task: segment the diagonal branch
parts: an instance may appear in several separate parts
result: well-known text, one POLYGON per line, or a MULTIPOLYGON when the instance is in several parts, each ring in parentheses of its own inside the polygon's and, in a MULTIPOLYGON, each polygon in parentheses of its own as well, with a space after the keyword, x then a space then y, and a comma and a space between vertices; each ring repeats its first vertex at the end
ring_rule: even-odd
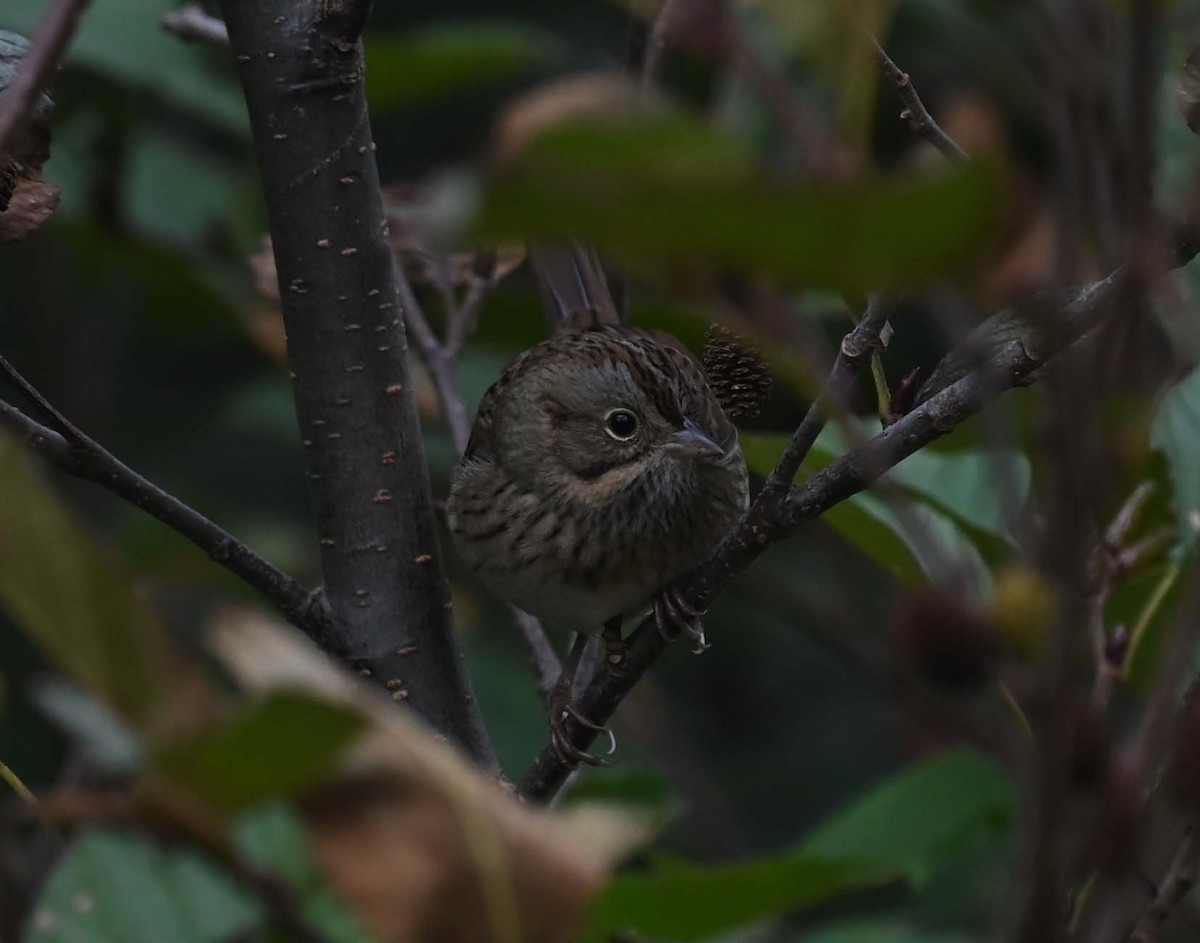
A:
MULTIPOLYGON (((337 649, 340 635, 319 593, 311 591, 263 558, 242 542, 199 513, 138 474, 54 412, 71 431, 57 431, 37 422, 12 405, 0 400, 0 424, 33 451, 69 474, 93 482, 132 503, 196 544, 216 562, 238 576, 272 603, 295 625, 326 649, 337 649)), ((33 389, 22 381, 23 388, 28 392, 33 389)))
MULTIPOLYGON (((906 457, 957 427, 1004 391, 1023 384, 1053 356, 1110 315, 1132 276, 1120 269, 1107 278, 1084 288, 1059 313, 1058 332, 1035 349, 1021 336, 998 348, 981 367, 932 394, 919 406, 880 433, 786 493, 777 488, 760 493, 741 524, 707 562, 678 581, 674 588, 685 605, 702 612, 733 579, 771 545, 791 535, 797 528, 867 487, 906 457)), ((652 618, 646 618, 629 638, 624 658, 616 666, 607 660, 577 701, 578 712, 598 724, 606 723, 638 680, 671 644, 658 630, 652 618)), ((521 794, 537 801, 550 801, 573 771, 549 746, 542 751, 522 782, 521 794)), ((564 724, 571 746, 586 751, 597 733, 567 718, 564 724)), ((1176 265, 1188 261, 1196 252, 1190 242, 1172 256, 1176 265)))

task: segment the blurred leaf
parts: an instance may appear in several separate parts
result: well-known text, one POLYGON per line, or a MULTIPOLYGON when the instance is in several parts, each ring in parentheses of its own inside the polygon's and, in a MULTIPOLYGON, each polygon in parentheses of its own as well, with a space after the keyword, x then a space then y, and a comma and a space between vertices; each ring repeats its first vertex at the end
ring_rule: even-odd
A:
POLYGON ((516 800, 379 691, 363 687, 320 655, 308 642, 257 614, 229 613, 218 626, 215 641, 218 654, 247 689, 261 691, 294 690, 355 712, 367 722, 367 732, 356 747, 350 772, 305 794, 301 806, 316 856, 331 885, 381 940, 553 942, 569 938, 613 863, 648 835, 644 816, 628 810, 573 807, 569 815, 537 814, 516 800))
MULTIPOLYGON (((178 848, 165 849, 144 835, 98 829, 86 829, 48 881, 23 943, 227 943, 243 934, 262 933, 266 923, 259 903, 237 887, 223 871, 196 853, 178 848)), ((334 896, 317 867, 303 824, 294 813, 281 806, 268 806, 242 817, 237 824, 237 851, 260 872, 283 879, 300 905, 304 916, 331 943, 371 943, 372 939, 351 911, 334 896)))
MULTIPOLYGON (((185 43, 160 28, 161 15, 178 5, 177 0, 105 0, 90 7, 68 52, 67 64, 83 67, 121 84, 128 85, 210 121, 223 130, 248 138, 249 128, 242 96, 236 83, 228 55, 185 43)), ((46 0, 5 4, 2 25, 28 34, 48 5, 46 0)))
POLYGON ((158 720, 170 681, 168 645, 162 630, 149 608, 133 594, 128 580, 94 544, 63 507, 57 496, 34 474, 29 460, 10 439, 0 436, 0 603, 56 664, 139 728, 158 720))
POLYGON ((981 943, 978 938, 956 933, 933 932, 913 926, 902 921, 883 919, 853 919, 827 926, 796 938, 795 943, 981 943))
POLYGON ((978 548, 953 520, 927 504, 914 501, 902 519, 883 499, 869 492, 861 492, 830 509, 821 518, 857 547, 900 579, 909 583, 923 584, 940 575, 947 564, 960 567, 971 591, 979 595, 985 595, 991 583, 990 572, 978 548))
POLYGON ((551 34, 521 24, 498 21, 467 21, 456 23, 444 23, 394 36, 368 38, 366 42, 366 92, 373 111, 384 111, 414 103, 443 98, 472 87, 507 79, 555 64, 564 55, 561 46, 551 34))
POLYGON ((330 776, 336 769, 335 758, 363 728, 362 719, 345 709, 295 693, 279 691, 246 708, 229 721, 190 740, 165 746, 152 760, 151 771, 224 813, 234 811, 268 800, 290 796, 330 776))
POLYGON ((658 861, 648 873, 631 873, 619 877, 593 907, 584 940, 600 943, 618 932, 632 930, 640 936, 686 941, 707 939, 724 930, 815 907, 835 897, 881 884, 896 877, 894 871, 846 860, 824 858, 818 855, 797 854, 789 856, 714 867, 704 867, 671 859, 658 861))
POLYGON ((131 141, 121 189, 129 222, 151 240, 162 240, 179 245, 196 245, 212 239, 215 230, 226 234, 238 227, 237 213, 258 212, 256 201, 243 199, 242 177, 228 160, 170 136, 143 129, 131 141))
POLYGON ((348 906, 335 895, 319 868, 309 837, 302 820, 289 806, 270 805, 256 809, 240 818, 236 826, 236 840, 238 849, 246 861, 261 871, 284 880, 303 907, 304 916, 325 935, 328 943, 369 943, 373 938, 348 906))
POLYGON ((1014 799, 1011 783, 996 764, 974 753, 952 752, 902 772, 821 826, 800 847, 808 855, 850 858, 901 871, 915 884, 922 884, 941 861, 959 851, 981 833, 1003 823, 1011 813, 1014 799))
POLYGON ((257 924, 257 907, 232 882, 191 852, 162 850, 144 836, 93 829, 85 830, 48 880, 24 939, 26 943, 223 943, 257 924))
POLYGON ((795 184, 774 180, 734 141, 697 121, 680 116, 642 117, 633 120, 562 124, 543 133, 523 154, 492 180, 478 226, 482 234, 506 238, 583 238, 638 267, 713 273, 732 268, 773 273, 819 287, 858 291, 926 284, 939 277, 958 272, 988 241, 1002 188, 985 161, 933 175, 795 184))
POLYGON ((129 774, 142 766, 145 754, 145 745, 141 738, 110 711, 107 706, 76 686, 56 678, 51 678, 40 683, 35 687, 33 697, 37 704, 59 728, 75 740, 87 762, 108 773, 129 774))
MULTIPOLYGON (((1032 478, 1030 463, 1024 455, 1014 450, 962 450, 935 452, 922 449, 904 459, 888 472, 888 479, 914 492, 965 524, 985 533, 1011 543, 1000 495, 1001 476, 1007 476, 1013 499, 1019 506, 1026 500, 1032 478)), ((830 424, 822 431, 814 448, 814 461, 822 467, 850 449, 851 442, 840 427, 830 424)), ((865 438, 877 434, 879 425, 876 420, 866 420, 860 427, 860 434, 865 438)))
POLYGON ((674 791, 668 779, 661 773, 649 771, 599 769, 573 786, 566 800, 572 803, 598 801, 613 802, 666 809, 673 805, 675 798, 674 791))
POLYGON ((1165 453, 1173 483, 1180 542, 1177 552, 1177 559, 1189 556, 1195 552, 1200 534, 1200 368, 1197 368, 1165 394, 1161 402, 1151 430, 1151 444, 1165 453))
MULTIPOLYGON (((902 520, 878 494, 861 491, 829 509, 820 518, 898 578, 910 583, 923 583, 946 561, 962 566, 976 592, 983 593, 990 584, 989 570, 976 544, 954 518, 991 533, 1003 528, 995 492, 988 492, 986 483, 995 469, 988 457, 977 453, 943 453, 927 456, 918 452, 891 470, 887 480, 917 497, 902 520), (961 475, 962 480, 940 487, 940 476, 961 475)), ((787 436, 741 435, 741 441, 749 466, 764 476, 774 467, 787 442, 787 436)), ((835 426, 825 428, 802 467, 810 474, 838 459, 848 442, 835 426)), ((1020 476, 1024 487, 1028 488, 1028 466, 1018 466, 1024 469, 1020 476)))

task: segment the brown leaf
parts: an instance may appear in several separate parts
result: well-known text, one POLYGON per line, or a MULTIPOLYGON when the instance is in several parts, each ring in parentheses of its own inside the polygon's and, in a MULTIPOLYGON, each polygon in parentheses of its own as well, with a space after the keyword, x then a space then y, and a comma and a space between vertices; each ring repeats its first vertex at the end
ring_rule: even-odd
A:
POLYGON ((636 84, 626 76, 611 71, 577 75, 544 84, 516 100, 503 111, 496 125, 494 152, 498 161, 508 161, 520 155, 534 139, 551 127, 582 118, 621 117, 651 107, 659 107, 661 103, 648 100, 636 84))
POLYGON ((612 865, 647 834, 646 822, 630 812, 592 808, 581 821, 530 809, 465 761, 456 750, 434 736, 409 712, 337 668, 294 633, 255 615, 227 614, 215 630, 216 650, 235 676, 251 689, 295 688, 362 712, 370 732, 347 759, 347 775, 312 794, 302 804, 319 862, 330 882, 382 941, 437 943, 568 943, 612 865))

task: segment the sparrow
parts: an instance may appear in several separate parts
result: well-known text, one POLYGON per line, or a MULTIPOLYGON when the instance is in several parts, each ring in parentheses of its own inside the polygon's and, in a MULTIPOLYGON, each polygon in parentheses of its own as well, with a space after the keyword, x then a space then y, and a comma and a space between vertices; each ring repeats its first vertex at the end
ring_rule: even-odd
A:
POLYGON ((735 427, 705 373, 704 364, 673 336, 622 325, 602 269, 590 250, 572 244, 531 254, 554 334, 514 359, 482 398, 466 451, 453 473, 446 521, 460 557, 497 596, 553 626, 566 626, 577 633, 551 698, 551 742, 562 758, 570 763, 602 761, 570 746, 561 726, 567 715, 598 730, 571 705, 573 680, 589 637, 601 632, 610 647, 620 647, 622 625, 654 610, 660 630, 672 637, 686 632, 701 651, 706 646, 697 615, 662 593, 674 579, 706 560, 748 506, 748 472, 735 427))

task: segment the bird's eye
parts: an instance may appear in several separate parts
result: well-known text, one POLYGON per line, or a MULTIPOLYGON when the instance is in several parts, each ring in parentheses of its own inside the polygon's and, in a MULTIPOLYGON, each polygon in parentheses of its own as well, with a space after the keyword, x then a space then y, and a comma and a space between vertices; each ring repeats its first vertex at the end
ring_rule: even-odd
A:
POLYGON ((605 417, 605 429, 610 436, 620 441, 627 441, 635 435, 638 427, 638 419, 634 413, 625 409, 612 409, 605 417))

